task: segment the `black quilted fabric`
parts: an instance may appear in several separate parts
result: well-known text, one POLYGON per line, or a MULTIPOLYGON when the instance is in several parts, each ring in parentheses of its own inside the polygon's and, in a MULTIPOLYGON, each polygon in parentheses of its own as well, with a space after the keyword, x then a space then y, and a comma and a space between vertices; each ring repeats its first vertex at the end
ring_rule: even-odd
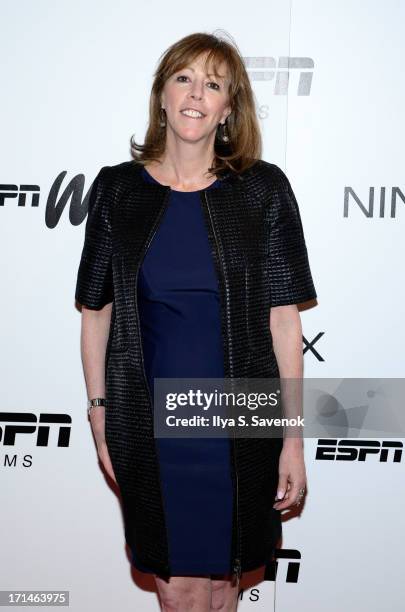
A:
MULTIPOLYGON (((135 548, 142 563, 161 575, 170 575, 170 561, 153 427, 153 414, 144 372, 136 297, 137 274, 144 255, 164 211, 170 188, 159 184, 145 182, 140 174, 141 165, 129 160, 115 166, 102 168, 93 184, 75 295, 77 301, 88 308, 99 309, 113 301, 111 325, 105 360, 106 394, 106 440, 121 493, 126 541, 135 548)), ((250 169, 239 175, 229 172, 222 178, 222 185, 218 189, 202 192, 201 202, 219 282, 226 378, 279 376, 269 325, 270 306, 299 303, 316 297, 298 206, 289 182, 283 171, 274 164, 259 160, 250 169)), ((234 483, 234 507, 230 571, 249 571, 269 561, 281 532, 280 512, 272 509, 278 480, 278 460, 282 445, 281 439, 235 438, 232 442, 232 472, 234 483)))

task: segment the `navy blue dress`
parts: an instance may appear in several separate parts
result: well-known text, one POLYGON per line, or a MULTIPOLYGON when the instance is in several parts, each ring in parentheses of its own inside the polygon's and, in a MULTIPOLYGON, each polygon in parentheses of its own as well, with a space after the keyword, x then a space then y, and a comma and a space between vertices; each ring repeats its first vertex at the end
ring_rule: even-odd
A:
MULTIPOLYGON (((171 190, 167 208, 145 256, 139 273, 137 291, 146 377, 153 397, 153 377, 224 377, 218 283, 201 206, 200 191, 186 192, 171 190)), ((232 489, 229 438, 160 438, 156 439, 161 477, 165 515, 168 534, 169 559, 173 575, 221 574, 230 572, 232 517, 232 489)), ((137 559, 136 550, 132 550, 132 563, 141 571, 152 572, 137 559)), ((141 172, 145 181, 157 182, 144 167, 141 172)), ((220 181, 216 180, 208 189, 220 188, 220 181)))

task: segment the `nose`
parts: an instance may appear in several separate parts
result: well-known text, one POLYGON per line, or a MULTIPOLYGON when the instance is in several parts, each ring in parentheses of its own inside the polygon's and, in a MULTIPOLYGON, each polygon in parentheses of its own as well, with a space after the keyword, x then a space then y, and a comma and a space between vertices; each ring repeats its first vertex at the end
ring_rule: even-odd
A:
POLYGON ((191 88, 190 97, 196 100, 201 100, 203 96, 203 88, 204 86, 203 82, 200 82, 196 79, 193 83, 191 88))

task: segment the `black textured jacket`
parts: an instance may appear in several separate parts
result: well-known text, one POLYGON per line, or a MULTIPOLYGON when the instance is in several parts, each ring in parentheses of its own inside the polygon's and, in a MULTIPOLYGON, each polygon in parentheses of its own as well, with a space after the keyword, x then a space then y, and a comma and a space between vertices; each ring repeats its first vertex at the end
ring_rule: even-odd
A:
MULTIPOLYGON (((144 181, 140 173, 141 165, 132 160, 114 166, 102 168, 92 186, 82 254, 78 272, 75 296, 79 303, 93 309, 99 309, 112 301, 112 317, 105 362, 106 399, 106 440, 122 499, 126 543, 135 549, 141 562, 157 574, 170 575, 168 544, 153 426, 153 413, 144 370, 136 292, 138 272, 144 256, 162 217, 169 197, 170 187, 144 181)), ((316 297, 298 206, 288 179, 282 170, 274 164, 260 160, 240 175, 229 171, 223 177, 219 189, 201 191, 201 201, 213 258, 219 281, 225 377, 279 377, 279 372, 273 349, 269 321, 270 307, 303 302, 316 297)), ((232 475, 234 488, 232 547, 229 570, 238 574, 261 566, 270 560, 281 533, 280 511, 273 509, 278 479, 278 461, 283 441, 276 438, 233 438, 231 446, 232 475)))

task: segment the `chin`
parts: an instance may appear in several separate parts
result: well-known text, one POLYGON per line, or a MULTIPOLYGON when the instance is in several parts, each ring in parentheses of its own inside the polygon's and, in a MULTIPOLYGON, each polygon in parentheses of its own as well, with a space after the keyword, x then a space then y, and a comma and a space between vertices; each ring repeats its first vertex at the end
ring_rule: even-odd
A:
POLYGON ((188 142, 192 142, 194 141, 196 142, 200 140, 206 136, 204 133, 194 130, 196 131, 189 131, 183 132, 185 131, 177 132, 176 135, 177 137, 183 140, 188 142))

